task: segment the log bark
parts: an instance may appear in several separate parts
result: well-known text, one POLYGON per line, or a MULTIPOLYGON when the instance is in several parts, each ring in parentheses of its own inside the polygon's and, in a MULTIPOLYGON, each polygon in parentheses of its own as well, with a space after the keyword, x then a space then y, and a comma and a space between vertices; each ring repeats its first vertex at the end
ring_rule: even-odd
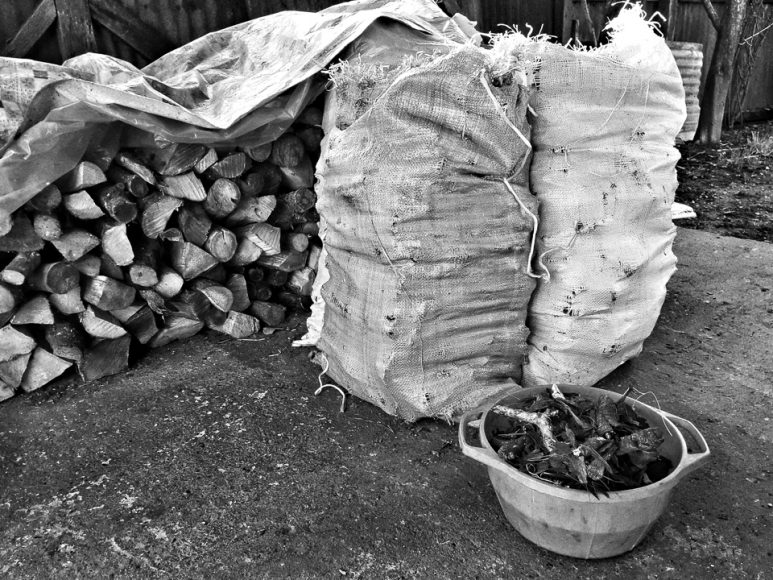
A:
POLYGON ((47 384, 64 373, 73 363, 58 357, 42 348, 39 347, 35 349, 29 362, 20 386, 23 391, 28 393, 36 390, 47 384))
POLYGON ((142 298, 152 310, 154 312, 163 316, 167 311, 166 303, 163 297, 154 290, 146 288, 142 288, 138 292, 142 298))
POLYGON ((286 317, 286 308, 282 305, 271 302, 263 301, 255 301, 250 305, 249 312, 256 317, 267 326, 272 327, 276 327, 282 324, 286 317))

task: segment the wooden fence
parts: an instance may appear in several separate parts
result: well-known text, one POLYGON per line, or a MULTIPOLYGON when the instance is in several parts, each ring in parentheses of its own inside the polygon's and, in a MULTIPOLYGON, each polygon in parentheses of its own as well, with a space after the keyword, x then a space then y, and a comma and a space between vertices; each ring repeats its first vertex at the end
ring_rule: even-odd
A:
MULTIPOLYGON (((141 67, 168 51, 214 30, 283 10, 299 10, 316 11, 341 2, 334 0, 0 0, 0 53, 8 56, 23 57, 50 62, 61 62, 68 57, 90 51, 96 51, 116 56, 141 67)), ((575 33, 580 40, 589 41, 590 34, 578 0, 445 0, 446 8, 458 10, 479 23, 479 29, 490 31, 504 30, 500 25, 525 27, 529 23, 534 30, 549 34, 565 42, 575 33)), ((699 0, 645 0, 644 5, 649 14, 657 11, 672 16, 666 32, 671 40, 703 43, 704 49, 704 79, 717 36, 699 0)), ((769 34, 756 63, 743 107, 746 112, 773 108, 773 34, 769 34)), ((588 0, 596 33, 603 27, 607 2, 603 0, 588 0)), ((723 11, 726 0, 715 0, 718 10, 723 11)), ((768 13, 773 12, 773 0, 765 0, 768 13)))

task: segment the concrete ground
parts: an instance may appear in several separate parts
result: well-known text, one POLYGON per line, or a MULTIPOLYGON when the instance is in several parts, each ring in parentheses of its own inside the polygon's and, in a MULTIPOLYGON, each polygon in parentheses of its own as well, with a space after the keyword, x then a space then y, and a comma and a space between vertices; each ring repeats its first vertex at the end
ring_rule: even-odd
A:
POLYGON ((433 421, 405 424, 360 401, 350 400, 346 414, 338 414, 339 398, 331 389, 314 398, 318 368, 308 360, 308 349, 290 349, 290 342, 304 331, 301 319, 294 329, 242 342, 209 333, 153 351, 126 373, 87 384, 63 383, 0 404, 0 578, 157 577, 206 578, 592 578, 754 578, 773 578, 773 464, 770 457, 773 438, 773 245, 681 229, 675 248, 680 262, 659 322, 642 355, 607 378, 602 385, 621 393, 629 385, 655 393, 662 408, 693 421, 711 445, 711 463, 679 483, 669 508, 642 544, 626 555, 602 561, 584 561, 554 555, 527 542, 505 521, 483 467, 460 455, 455 426, 433 421))

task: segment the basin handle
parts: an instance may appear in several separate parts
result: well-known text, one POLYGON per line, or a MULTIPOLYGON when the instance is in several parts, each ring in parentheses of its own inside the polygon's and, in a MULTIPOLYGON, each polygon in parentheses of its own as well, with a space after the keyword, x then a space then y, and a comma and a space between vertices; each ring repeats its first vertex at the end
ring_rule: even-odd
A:
MULTIPOLYGON (((472 445, 467 440, 466 432, 470 422, 481 417, 486 410, 476 409, 467 412, 462 416, 459 427, 459 443, 463 454, 489 467, 510 475, 512 475, 513 468, 508 465, 495 453, 489 449, 472 445)), ((485 436, 481 425, 480 431, 481 437, 485 436)))
POLYGON ((683 477, 700 467, 709 460, 710 450, 705 439, 695 425, 689 421, 666 411, 660 410, 660 413, 680 428, 689 433, 694 441, 698 444, 699 450, 692 452, 688 452, 686 456, 680 464, 679 469, 680 472, 679 477, 683 477))

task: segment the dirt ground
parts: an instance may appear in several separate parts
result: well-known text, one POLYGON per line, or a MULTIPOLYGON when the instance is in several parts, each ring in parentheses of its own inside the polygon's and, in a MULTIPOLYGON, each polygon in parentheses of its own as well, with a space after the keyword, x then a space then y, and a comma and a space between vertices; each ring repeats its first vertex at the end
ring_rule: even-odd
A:
POLYGON ((773 394, 773 262, 770 244, 681 229, 674 249, 681 260, 659 322, 642 355, 606 378, 602 385, 621 393, 629 384, 651 393, 645 399, 694 422, 712 447, 711 463, 679 483, 669 508, 640 546, 626 555, 598 562, 559 557, 527 542, 506 522, 483 467, 459 453, 456 426, 434 421, 405 424, 360 401, 350 400, 346 413, 339 413, 339 398, 332 390, 314 397, 318 368, 308 360, 309 349, 290 349, 290 342, 305 330, 300 318, 292 329, 251 341, 237 341, 211 333, 158 349, 118 376, 86 384, 64 383, 2 403, 0 413, 0 578, 236 578, 574 578, 603 579, 770 578, 773 567, 773 412, 770 405, 773 394))

